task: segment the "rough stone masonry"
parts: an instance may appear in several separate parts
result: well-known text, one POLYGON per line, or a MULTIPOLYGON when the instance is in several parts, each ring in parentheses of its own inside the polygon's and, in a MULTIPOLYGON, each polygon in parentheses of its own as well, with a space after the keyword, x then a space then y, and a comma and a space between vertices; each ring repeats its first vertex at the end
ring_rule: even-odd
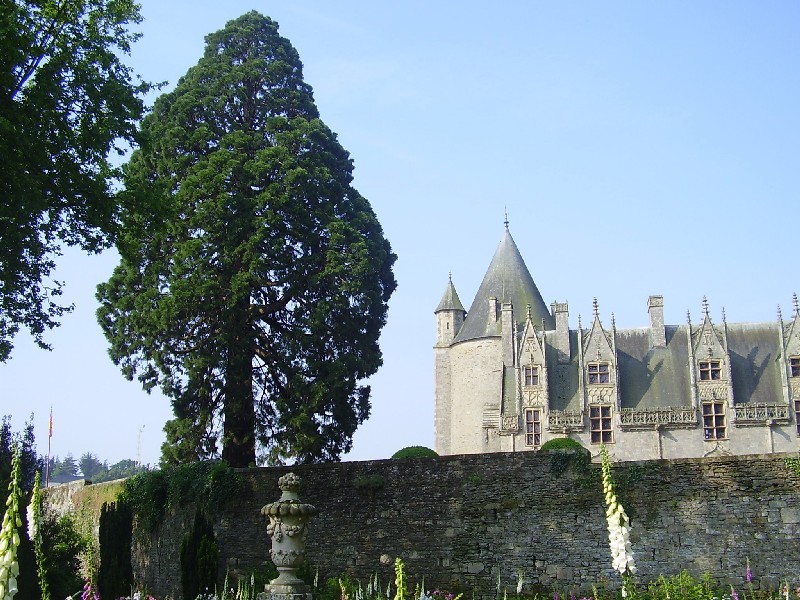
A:
MULTIPOLYGON (((426 588, 474 592, 476 598, 496 598, 498 585, 513 594, 521 571, 526 591, 553 589, 582 591, 605 576, 613 586, 619 580, 611 569, 599 467, 579 455, 556 452, 526 452, 296 466, 290 468, 301 477, 301 498, 320 509, 307 538, 307 557, 313 571, 318 569, 320 581, 347 573, 364 582, 377 573, 384 586, 393 578, 393 559, 399 556, 405 561, 412 588, 424 575, 426 588)), ((698 576, 706 572, 718 580, 742 585, 748 558, 758 587, 776 586, 785 579, 796 584, 800 579, 800 477, 787 464, 787 455, 755 455, 747 456, 618 463, 613 469, 618 495, 632 521, 632 543, 640 581, 687 570, 698 576)), ((220 551, 219 582, 229 573, 247 574, 268 558, 270 545, 260 508, 280 495, 276 482, 289 468, 262 468, 240 471, 244 483, 240 495, 217 514, 214 527, 220 551)), ((156 535, 134 532, 134 571, 138 582, 157 597, 171 596, 180 600, 180 543, 191 524, 193 508, 170 515, 156 535)))

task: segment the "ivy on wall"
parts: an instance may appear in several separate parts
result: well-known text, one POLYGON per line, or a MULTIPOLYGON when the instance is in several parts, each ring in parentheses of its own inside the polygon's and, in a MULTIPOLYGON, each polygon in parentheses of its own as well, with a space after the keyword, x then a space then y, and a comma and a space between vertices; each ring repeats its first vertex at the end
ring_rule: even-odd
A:
POLYGON ((129 505, 138 523, 151 533, 155 531, 161 523, 167 511, 193 503, 207 515, 213 515, 228 500, 236 496, 240 490, 241 482, 239 475, 226 463, 221 461, 206 461, 175 466, 139 474, 125 481, 122 496, 129 505))
POLYGON ((573 471, 574 483, 578 488, 601 490, 599 470, 591 464, 590 452, 579 445, 575 448, 570 446, 561 448, 550 449, 550 473, 553 477, 558 478, 568 471, 573 471))
POLYGON ((800 478, 800 458, 792 457, 787 457, 784 461, 786 468, 800 478))

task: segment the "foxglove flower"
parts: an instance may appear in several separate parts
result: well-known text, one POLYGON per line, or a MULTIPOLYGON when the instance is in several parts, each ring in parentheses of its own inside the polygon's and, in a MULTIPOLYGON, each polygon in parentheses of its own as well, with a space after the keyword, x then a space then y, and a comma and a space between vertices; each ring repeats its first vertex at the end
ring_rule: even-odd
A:
POLYGON ((49 585, 47 579, 47 570, 43 542, 40 532, 40 526, 42 511, 42 497, 40 485, 41 479, 40 473, 37 471, 35 475, 34 485, 31 500, 27 508, 27 517, 28 535, 33 544, 34 553, 36 560, 39 583, 41 595, 41 600, 50 600, 50 596, 49 585))
POLYGON ((609 536, 609 544, 612 556, 612 567, 623 576, 624 582, 622 590, 623 597, 627 597, 627 578, 636 572, 636 568, 630 544, 630 521, 623 507, 618 501, 614 489, 610 460, 606 448, 602 444, 601 449, 603 490, 607 507, 606 514, 609 536))
POLYGON ((12 600, 17 592, 17 577, 19 573, 19 566, 17 560, 17 549, 20 543, 18 529, 22 524, 19 512, 19 500, 21 495, 20 484, 20 469, 21 451, 18 445, 14 444, 12 455, 12 465, 11 480, 9 484, 9 494, 6 501, 6 509, 0 531, 0 600, 12 600))

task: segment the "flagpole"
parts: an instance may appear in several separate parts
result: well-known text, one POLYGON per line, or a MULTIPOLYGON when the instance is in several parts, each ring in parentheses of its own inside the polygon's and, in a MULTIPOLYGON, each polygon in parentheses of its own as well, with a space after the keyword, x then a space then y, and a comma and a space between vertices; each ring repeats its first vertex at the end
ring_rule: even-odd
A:
POLYGON ((49 483, 49 478, 51 458, 51 440, 53 432, 53 422, 52 407, 51 405, 49 423, 48 446, 48 450, 46 466, 45 487, 48 487, 49 483))

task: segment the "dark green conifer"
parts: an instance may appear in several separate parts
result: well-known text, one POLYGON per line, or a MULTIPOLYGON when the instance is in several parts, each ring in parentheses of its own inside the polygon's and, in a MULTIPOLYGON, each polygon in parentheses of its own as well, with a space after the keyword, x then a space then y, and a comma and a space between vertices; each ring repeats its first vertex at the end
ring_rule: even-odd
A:
POLYGON ((222 457, 235 467, 255 463, 257 441, 271 463, 291 457, 301 462, 334 460, 351 447, 353 433, 370 413, 370 388, 361 383, 382 364, 377 340, 386 319, 387 302, 396 285, 392 270, 395 258, 370 205, 352 186, 352 160, 320 118, 296 51, 271 19, 251 11, 207 38, 205 54, 171 92, 160 97, 143 125, 143 144, 126 167, 124 200, 132 207, 123 217, 124 232, 119 243, 121 261, 110 280, 99 287, 99 320, 111 345, 110 354, 128 378, 138 378, 147 390, 159 385, 172 400, 175 418, 167 424, 163 460, 172 464, 216 456, 221 441, 222 457), (137 208, 149 203, 149 213, 137 208))

